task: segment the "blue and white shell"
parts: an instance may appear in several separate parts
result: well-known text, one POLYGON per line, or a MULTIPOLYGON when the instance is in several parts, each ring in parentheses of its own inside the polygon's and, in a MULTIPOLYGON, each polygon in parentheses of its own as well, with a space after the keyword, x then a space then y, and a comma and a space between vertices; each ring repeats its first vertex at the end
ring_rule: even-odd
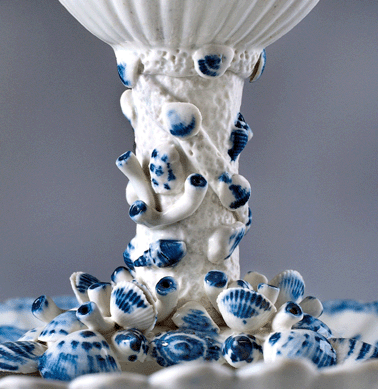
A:
POLYGON ((111 295, 111 299, 110 310, 112 318, 117 324, 124 328, 136 328, 142 331, 147 330, 151 330, 155 325, 157 318, 157 313, 155 305, 146 295, 140 286, 133 282, 119 282, 114 288, 111 295))
POLYGON ((98 333, 88 330, 74 332, 62 340, 55 343, 39 358, 39 371, 44 378, 65 381, 69 381, 79 376, 86 374, 105 372, 121 372, 119 364, 114 353, 103 336, 98 333))
POLYGON ((257 330, 267 323, 276 311, 276 309, 274 305, 262 295, 257 292, 243 288, 231 288, 225 290, 218 295, 217 302, 220 313, 228 326, 232 329, 242 332, 248 332, 257 330))
POLYGON ((178 152, 173 144, 163 144, 158 146, 152 151, 149 166, 151 183, 153 188, 156 193, 177 193, 181 191, 184 185, 185 179, 183 167, 180 161, 180 157, 178 152))
POLYGON ((0 372, 19 373, 27 374, 39 371, 38 370, 38 359, 46 351, 46 346, 36 342, 30 341, 17 341, 13 342, 9 341, 0 344, 0 372))
POLYGON ((219 327, 215 323, 209 314, 203 306, 199 303, 195 301, 189 301, 178 309, 175 313, 172 318, 173 322, 182 330, 193 330, 203 332, 210 332, 219 333, 219 327))
POLYGON ((117 353, 118 360, 122 361, 133 362, 140 361, 138 362, 143 362, 146 358, 149 348, 149 343, 145 336, 144 336, 142 332, 136 329, 131 329, 129 330, 122 330, 115 333, 112 338, 112 344, 117 353))
POLYGON ((81 304, 90 301, 87 293, 88 288, 93 284, 101 282, 97 278, 87 273, 81 272, 74 272, 70 278, 71 286, 79 303, 81 304))
POLYGON ((152 267, 152 266, 161 268, 168 267, 172 267, 176 266, 187 253, 186 246, 185 242, 180 240, 166 239, 162 239, 157 241, 150 244, 149 249, 145 251, 143 255, 136 260, 135 259, 134 266, 137 267, 152 267))
POLYGON ((198 332, 191 330, 179 330, 177 331, 170 331, 162 334, 155 337, 151 343, 151 355, 160 366, 166 367, 178 364, 194 361, 217 361, 222 360, 221 344, 215 333, 207 332, 198 332))
POLYGON ((330 338, 332 336, 332 332, 331 330, 325 323, 318 319, 310 315, 306 314, 304 316, 303 314, 303 319, 297 323, 293 325, 292 329, 305 329, 310 330, 316 332, 320 334, 326 338, 330 338))
POLYGON ((336 352, 328 340, 321 335, 315 332, 307 330, 293 330, 289 331, 277 332, 271 334, 265 341, 263 346, 264 360, 267 362, 273 362, 279 358, 302 359, 306 359, 311 361, 319 368, 320 368, 336 365, 336 352))
POLYGON ((275 304, 277 308, 289 301, 293 302, 298 303, 302 300, 304 294, 304 290, 305 286, 304 281, 301 275, 298 271, 292 270, 287 270, 280 273, 268 283, 279 288, 280 290, 277 300, 275 304))
POLYGON ((222 353, 226 361, 232 366, 236 368, 242 367, 248 364, 255 363, 263 358, 263 352, 262 347, 253 335, 246 334, 230 335, 224 342, 222 348, 222 353))
POLYGON ((54 342, 59 340, 63 338, 67 335, 73 332, 87 328, 83 323, 78 320, 76 315, 76 311, 68 311, 59 315, 48 324, 45 327, 39 336, 37 340, 44 342, 54 342))
POLYGON ((330 343, 336 351, 337 355, 337 364, 354 364, 355 362, 364 361, 371 359, 378 359, 378 348, 370 344, 360 341, 356 339, 342 338, 331 338, 328 339, 330 343))
POLYGON ((234 55, 234 51, 231 47, 220 45, 207 45, 200 49, 195 52, 192 57, 194 62, 195 70, 201 77, 208 78, 220 77, 224 74, 230 65, 234 55))

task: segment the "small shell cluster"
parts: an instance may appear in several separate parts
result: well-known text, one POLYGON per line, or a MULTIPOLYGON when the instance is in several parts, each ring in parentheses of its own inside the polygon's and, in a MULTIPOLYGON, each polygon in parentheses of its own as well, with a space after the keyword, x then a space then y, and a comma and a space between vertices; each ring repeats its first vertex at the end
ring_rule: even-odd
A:
POLYGON ((322 303, 312 295, 304 298, 304 280, 297 271, 290 270, 282 272, 269 281, 265 276, 256 272, 250 272, 242 279, 229 282, 225 273, 215 270, 208 272, 204 278, 205 292, 210 302, 222 319, 216 321, 199 302, 189 301, 177 309, 179 286, 174 277, 164 276, 152 291, 135 279, 127 268, 121 267, 112 272, 111 283, 100 282, 95 276, 81 272, 74 273, 71 277, 71 283, 80 306, 76 309, 65 311, 56 306, 53 300, 46 296, 39 297, 33 303, 32 312, 41 322, 41 326, 27 332, 19 340, 0 344, 0 371, 15 373, 40 373, 44 378, 68 381, 85 374, 105 372, 121 372, 123 364, 152 361, 163 367, 194 361, 210 361, 228 364, 235 368, 263 361, 272 362, 281 359, 307 359, 319 368, 342 364, 349 364, 364 360, 378 358, 378 349, 372 345, 353 339, 333 337, 332 332, 319 318, 322 313, 322 303))

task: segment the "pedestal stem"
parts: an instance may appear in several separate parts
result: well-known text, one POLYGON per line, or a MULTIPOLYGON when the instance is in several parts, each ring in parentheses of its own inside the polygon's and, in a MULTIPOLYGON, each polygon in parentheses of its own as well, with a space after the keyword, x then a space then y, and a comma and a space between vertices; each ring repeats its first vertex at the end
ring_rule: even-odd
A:
MULTIPOLYGON (((204 294, 203 280, 208 271, 216 269, 225 272, 231 281, 239 278, 238 244, 249 226, 250 218, 247 202, 250 194, 249 184, 238 172, 238 155, 252 134, 239 112, 244 80, 233 72, 226 72, 222 77, 209 79, 198 76, 184 77, 174 77, 142 74, 133 88, 125 92, 121 99, 121 107, 135 129, 136 156, 145 177, 136 181, 131 179, 127 189, 127 200, 131 206, 130 215, 137 224, 137 233, 124 255, 133 261, 137 278, 154 290, 156 283, 164 276, 174 276, 179 284, 179 305, 189 300, 201 301, 208 307, 208 301, 204 294)), ((118 164, 130 178, 127 169, 129 155, 120 157, 118 164)))

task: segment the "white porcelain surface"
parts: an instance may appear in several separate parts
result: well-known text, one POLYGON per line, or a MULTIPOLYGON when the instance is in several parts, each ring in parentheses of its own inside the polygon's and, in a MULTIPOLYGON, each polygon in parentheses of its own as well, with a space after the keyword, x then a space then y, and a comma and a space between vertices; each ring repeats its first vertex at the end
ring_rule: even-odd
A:
MULTIPOLYGON (((96 389, 105 388, 137 388, 141 389, 156 388, 170 388, 185 389, 202 387, 220 389, 227 389, 231 387, 238 389, 291 389, 295 388, 312 389, 376 389, 378 385, 378 360, 374 360, 321 369, 316 369, 312 363, 304 360, 292 360, 282 359, 272 363, 259 362, 235 371, 224 365, 213 364, 195 363, 167 368, 148 377, 133 373, 124 373, 89 375, 80 377, 68 383, 52 381, 46 382, 35 377, 21 376, 8 376, 0 380, 0 389, 35 388, 65 388, 69 389, 86 388, 96 389)), ((321 318, 330 326, 335 333, 339 333, 346 337, 350 336, 359 335, 361 340, 368 341, 374 345, 378 344, 378 303, 363 303, 352 301, 335 300, 324 303, 325 311, 321 318), (340 328, 340 323, 349 323, 340 328)), ((24 330, 34 325, 34 318, 30 312, 30 299, 18 299, 9 301, 0 305, 0 334, 5 334, 11 325, 21 324, 24 330)), ((75 300, 65 298, 66 307, 74 305, 75 300)), ((61 302, 59 298, 53 300, 61 302)))
POLYGON ((236 1, 222 0, 205 1, 201 0, 126 0, 60 0, 63 5, 92 33, 112 46, 137 46, 174 48, 183 47, 200 47, 210 43, 225 44, 237 47, 263 49, 286 33, 308 14, 313 7, 317 4, 318 0, 240 0, 236 1))

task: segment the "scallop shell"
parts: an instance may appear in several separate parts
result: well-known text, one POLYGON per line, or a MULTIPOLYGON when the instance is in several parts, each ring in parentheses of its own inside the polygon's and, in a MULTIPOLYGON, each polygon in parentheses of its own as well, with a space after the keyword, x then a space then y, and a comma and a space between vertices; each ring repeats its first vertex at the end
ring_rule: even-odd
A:
POLYGON ((293 325, 292 329, 303 329, 310 330, 316 332, 320 334, 326 338, 330 338, 332 336, 332 332, 331 330, 325 323, 318 319, 310 315, 306 314, 304 316, 303 314, 303 319, 294 325, 293 325))
POLYGON ((36 372, 38 371, 38 358, 45 352, 46 348, 45 346, 39 343, 31 341, 16 341, 14 342, 5 342, 0 344, 0 372, 21 373, 26 374, 36 372))
POLYGON ((336 353, 334 349, 325 337, 315 332, 307 330, 292 330, 290 331, 276 332, 272 334, 265 340, 263 348, 264 358, 265 362, 273 362, 279 358, 302 359, 306 359, 311 361, 319 368, 336 365, 336 353))
POLYGON ((136 328, 143 331, 146 330, 151 330, 155 325, 157 318, 157 312, 154 304, 148 300, 144 292, 137 284, 130 282, 121 282, 114 287, 111 296, 110 310, 112 318, 119 326, 126 328, 136 328))
POLYGON ((115 47, 120 45, 124 48, 134 48, 139 46, 156 47, 199 47, 212 43, 222 44, 226 43, 234 47, 256 48, 261 50, 278 39, 290 30, 305 17, 319 0, 279 0, 247 2, 243 1, 213 0, 204 1, 200 0, 170 0, 168 3, 162 0, 88 0, 84 1, 70 0, 60 0, 70 13, 75 17, 91 32, 102 40, 115 47))
POLYGON ((79 303, 82 304, 89 301, 88 293, 87 292, 88 288, 92 285, 100 282, 97 278, 87 273, 81 272, 74 272, 70 278, 71 286, 79 303))
POLYGON ((75 332, 69 335, 62 340, 54 344, 40 357, 39 364, 39 371, 44 378, 65 381, 69 381, 77 377, 85 374, 105 372, 120 372, 120 367, 115 355, 103 336, 93 331, 86 330, 75 332))
POLYGON ((248 364, 255 363, 263 358, 263 353, 262 346, 258 343, 256 339, 253 335, 245 334, 239 334, 230 336, 224 341, 222 348, 222 352, 225 359, 230 365, 236 368, 239 368, 248 364))
POLYGON ((136 329, 132 329, 128 330, 124 330, 116 332, 112 338, 112 343, 117 353, 118 359, 122 361, 134 362, 137 361, 143 362, 147 355, 149 348, 149 343, 143 333, 136 329))
POLYGON ((70 333, 86 328, 86 326, 79 321, 76 316, 76 311, 68 311, 61 314, 55 318, 48 324, 46 326, 41 333, 38 338, 39 341, 46 342, 54 342, 59 340, 63 338, 70 333))
POLYGON ((193 361, 217 361, 222 360, 221 345, 215 333, 205 332, 199 332, 188 330, 183 331, 179 330, 177 331, 170 331, 156 337, 155 337, 151 343, 151 355, 159 365, 165 367, 193 361))
POLYGON ((367 343, 360 341, 356 339, 340 338, 331 338, 328 339, 330 343, 336 351, 337 355, 337 364, 353 364, 358 361, 364 361, 370 359, 378 359, 378 348, 371 345, 367 343))
POLYGON ((301 301, 304 294, 304 290, 305 286, 304 281, 300 273, 294 270, 287 270, 280 273, 268 283, 279 288, 280 290, 277 300, 275 304, 277 308, 289 301, 297 303, 301 301))
POLYGON ((254 291, 242 288, 230 288, 220 293, 217 299, 217 303, 221 314, 227 325, 232 329, 243 332, 247 332, 259 329, 265 324, 266 324, 276 310, 273 304, 262 295, 254 291))

